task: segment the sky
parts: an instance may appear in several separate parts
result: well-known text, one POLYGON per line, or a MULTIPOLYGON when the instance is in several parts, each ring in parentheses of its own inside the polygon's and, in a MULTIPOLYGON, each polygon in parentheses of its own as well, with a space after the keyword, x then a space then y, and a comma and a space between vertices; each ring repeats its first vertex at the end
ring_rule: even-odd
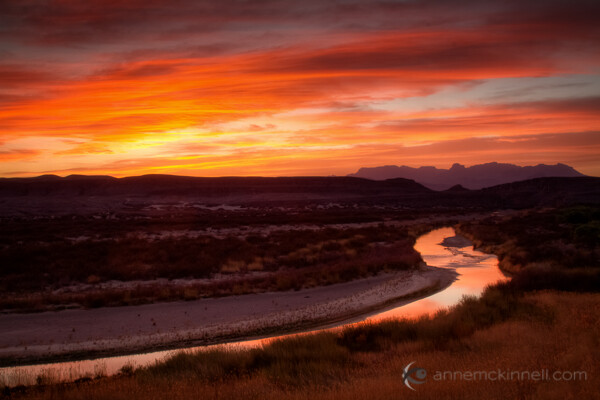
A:
POLYGON ((588 175, 600 176, 600 2, 596 0, 506 0, 502 1, 414 0, 219 0, 0 0, 0 177, 84 174, 123 176, 160 173, 201 176, 228 176, 345 175, 363 167, 394 165, 450 167, 455 161, 468 166, 493 161, 527 165, 565 163, 588 175))

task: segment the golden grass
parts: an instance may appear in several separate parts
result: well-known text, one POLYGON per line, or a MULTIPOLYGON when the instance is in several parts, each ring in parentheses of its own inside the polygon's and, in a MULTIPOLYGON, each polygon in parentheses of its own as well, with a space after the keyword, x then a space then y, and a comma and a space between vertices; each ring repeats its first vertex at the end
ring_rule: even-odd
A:
POLYGON ((198 358, 181 356, 154 367, 110 378, 104 378, 80 384, 54 385, 32 388, 21 394, 14 393, 13 398, 36 399, 211 399, 302 399, 308 400, 359 399, 589 399, 600 398, 600 345, 600 294, 583 294, 546 291, 526 294, 521 301, 534 306, 543 313, 525 314, 521 313, 456 339, 449 339, 436 343, 423 339, 388 340, 376 350, 355 351, 339 345, 339 334, 325 333, 279 341, 263 349, 210 353, 198 358), (587 371, 587 380, 566 382, 504 381, 436 381, 431 378, 437 370, 538 370, 587 371), (403 385, 402 370, 411 360, 429 372, 428 381, 412 391, 403 385))

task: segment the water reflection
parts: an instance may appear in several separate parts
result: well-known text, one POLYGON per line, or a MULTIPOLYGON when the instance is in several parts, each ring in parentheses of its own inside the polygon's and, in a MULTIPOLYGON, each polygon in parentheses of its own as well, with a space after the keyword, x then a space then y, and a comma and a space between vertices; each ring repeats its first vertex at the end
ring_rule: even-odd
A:
MULTIPOLYGON (((436 294, 414 302, 369 316, 364 320, 376 322, 383 319, 400 317, 411 318, 434 313, 439 309, 454 305, 465 295, 479 295, 487 285, 501 280, 506 279, 497 267, 497 257, 471 249, 471 244, 463 238, 455 237, 455 229, 447 227, 434 230, 420 237, 414 246, 427 264, 432 266, 455 269, 459 274, 458 278, 450 287, 436 294)), ((182 350, 171 350, 159 352, 72 362, 5 368, 0 368, 0 386, 5 385, 13 386, 34 384, 38 381, 73 381, 82 377, 93 377, 101 375, 112 375, 119 372, 123 366, 128 365, 135 367, 149 365, 182 350)), ((232 348, 241 347, 247 348, 260 346, 274 339, 290 335, 283 335, 275 338, 248 340, 222 345, 208 346, 187 349, 182 351, 193 351, 218 347, 232 348)))
POLYGON ((367 321, 377 321, 388 318, 412 318, 427 314, 433 314, 439 309, 454 305, 465 295, 480 295, 486 286, 497 282, 506 278, 497 267, 498 260, 496 256, 483 253, 473 249, 471 244, 464 240, 456 240, 456 247, 442 245, 443 239, 455 237, 456 233, 453 228, 447 227, 434 230, 420 237, 415 244, 415 248, 421 255, 424 261, 429 265, 438 267, 455 269, 459 274, 457 280, 448 288, 424 299, 369 317, 367 321))

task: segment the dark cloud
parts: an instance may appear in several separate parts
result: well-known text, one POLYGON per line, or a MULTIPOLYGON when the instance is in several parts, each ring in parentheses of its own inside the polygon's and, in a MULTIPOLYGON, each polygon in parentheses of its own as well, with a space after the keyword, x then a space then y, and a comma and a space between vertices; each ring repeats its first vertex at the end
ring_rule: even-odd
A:
POLYGON ((127 64, 112 66, 110 68, 99 71, 92 79, 97 78, 111 80, 127 80, 148 78, 171 74, 177 72, 178 65, 176 64, 149 62, 150 63, 132 64, 127 64))
POLYGON ((281 2, 271 1, 228 1, 222 2, 183 0, 91 0, 83 1, 71 0, 56 2, 28 0, 16 2, 5 2, 0 5, 1 25, 0 34, 5 37, 16 34, 15 39, 47 45, 62 45, 86 43, 99 43, 116 39, 135 40, 136 35, 146 35, 150 33, 155 37, 178 36, 178 32, 185 34, 203 32, 213 32, 224 28, 226 24, 245 22, 268 22, 271 17, 281 17, 286 14, 286 7, 281 2))
POLYGON ((533 60, 522 52, 518 45, 513 46, 509 43, 499 43, 481 42, 481 37, 474 35, 471 42, 458 43, 452 39, 432 38, 425 40, 416 39, 411 42, 404 42, 405 38, 400 37, 396 39, 384 38, 377 42, 368 42, 344 45, 316 51, 309 48, 306 52, 273 54, 271 58, 272 64, 264 67, 263 71, 270 72, 317 71, 361 71, 365 70, 424 71, 448 71, 449 75, 457 70, 490 68, 521 68, 525 64, 533 64, 533 60))
POLYGON ((548 113, 554 114, 569 113, 593 114, 600 115, 600 96, 590 97, 570 98, 550 100, 515 103, 510 106, 516 109, 534 109, 548 113))
POLYGON ((21 0, 0 3, 0 34, 6 38, 48 45, 60 45, 91 43, 119 40, 134 41, 138 38, 182 39, 192 33, 222 33, 228 31, 240 32, 277 30, 282 31, 295 27, 353 31, 434 29, 442 27, 465 28, 486 24, 504 29, 523 29, 540 32, 546 35, 597 34, 597 17, 600 13, 600 6, 597 1, 575 0, 569 2, 553 0, 545 1, 460 1, 446 0, 400 1, 378 0, 373 1, 271 0, 252 1, 230 0, 215 1, 177 0, 88 0, 84 1, 72 0, 61 1, 21 0))
POLYGON ((59 76, 55 72, 51 72, 46 68, 33 68, 32 66, 25 64, 6 64, 0 64, 0 83, 1 81, 0 91, 5 88, 14 86, 19 87, 37 85, 48 82, 58 80, 59 76))
POLYGON ((149 64, 130 67, 121 63, 154 59, 192 58, 200 62, 224 53, 257 54, 256 62, 238 66, 242 70, 262 72, 329 71, 375 71, 386 70, 468 72, 474 70, 503 70, 506 75, 526 67, 528 75, 540 76, 561 69, 565 60, 576 59, 589 64, 598 60, 585 61, 581 54, 597 49, 600 27, 593 16, 600 15, 600 2, 581 0, 570 2, 551 0, 542 2, 425 0, 421 1, 294 1, 264 0, 260 1, 132 0, 59 1, 24 0, 0 3, 0 38, 13 49, 21 47, 22 52, 46 54, 48 59, 87 57, 94 59, 100 73, 115 73, 115 79, 141 78, 167 74, 175 69, 173 65, 149 64), (65 54, 49 54, 48 46, 65 47, 65 54), (93 57, 95 47, 104 55, 99 58, 93 57), (109 49, 101 48, 108 43, 112 45, 109 49), (106 51, 115 53, 107 58, 106 51))

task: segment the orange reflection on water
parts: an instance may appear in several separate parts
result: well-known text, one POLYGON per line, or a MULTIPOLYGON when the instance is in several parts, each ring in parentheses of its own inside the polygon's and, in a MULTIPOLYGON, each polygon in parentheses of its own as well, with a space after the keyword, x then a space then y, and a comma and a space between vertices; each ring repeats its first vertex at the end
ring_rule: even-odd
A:
POLYGON ((498 261, 496 256, 483 253, 473 249, 471 245, 463 247, 447 247, 441 244, 445 238, 455 237, 456 233, 452 227, 445 227, 430 232, 420 237, 415 244, 415 249, 419 252, 426 263, 431 266, 455 269, 459 274, 456 280, 446 289, 433 295, 406 305, 382 312, 368 318, 367 321, 374 322, 391 318, 415 318, 427 314, 434 314, 437 310, 449 307, 459 302, 462 297, 466 295, 479 296, 486 286, 507 279, 497 267, 498 261))

